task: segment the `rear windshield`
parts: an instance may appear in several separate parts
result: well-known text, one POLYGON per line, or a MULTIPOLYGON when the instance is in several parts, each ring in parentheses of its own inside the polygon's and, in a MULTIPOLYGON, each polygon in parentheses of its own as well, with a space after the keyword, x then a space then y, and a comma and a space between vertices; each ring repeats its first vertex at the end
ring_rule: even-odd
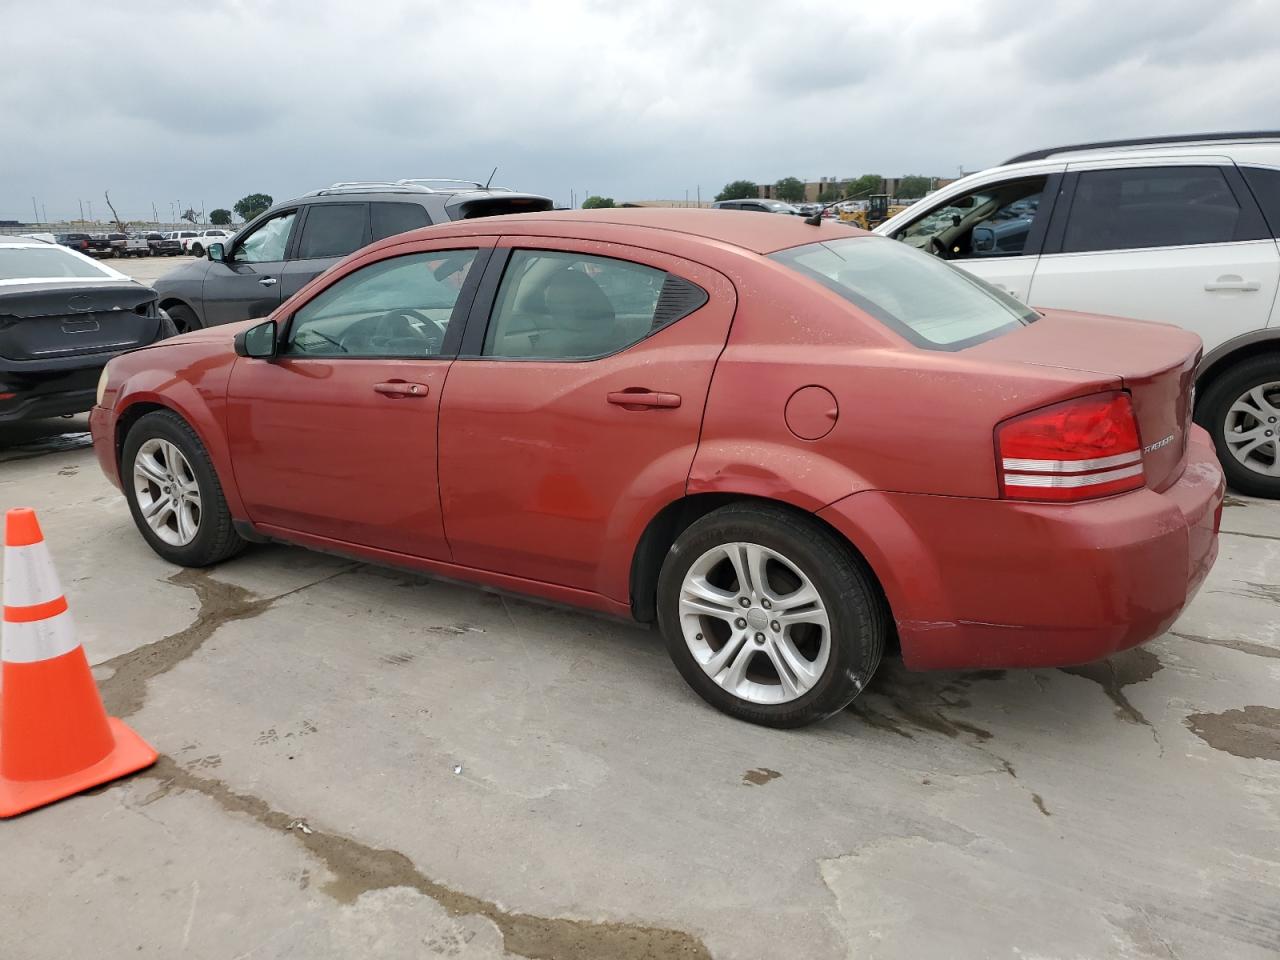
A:
POLYGON ((876 237, 850 237, 791 248, 770 256, 841 295, 918 346, 933 349, 957 350, 1001 335, 1037 319, 1039 315, 1016 300, 967 273, 936 258, 889 239, 876 237))
POLYGON ((0 247, 0 282, 45 279, 87 278, 99 280, 117 278, 116 274, 59 248, 46 246, 36 247, 0 247))

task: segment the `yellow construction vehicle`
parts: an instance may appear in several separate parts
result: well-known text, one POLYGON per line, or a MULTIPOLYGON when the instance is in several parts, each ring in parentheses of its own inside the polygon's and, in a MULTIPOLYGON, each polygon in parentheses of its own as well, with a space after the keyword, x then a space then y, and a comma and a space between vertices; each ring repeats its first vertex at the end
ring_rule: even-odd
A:
POLYGON ((889 218, 906 209, 905 205, 889 203, 891 199, 888 195, 881 194, 868 196, 866 209, 839 213, 839 219, 845 222, 852 223, 866 230, 872 229, 889 218))

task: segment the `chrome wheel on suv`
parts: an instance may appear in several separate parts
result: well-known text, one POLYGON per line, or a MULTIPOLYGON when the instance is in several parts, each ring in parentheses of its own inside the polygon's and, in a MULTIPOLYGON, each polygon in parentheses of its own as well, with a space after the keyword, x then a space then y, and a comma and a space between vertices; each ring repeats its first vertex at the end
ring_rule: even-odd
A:
POLYGON ((1230 453, 1247 468, 1265 476, 1280 478, 1280 380, 1260 384, 1251 388, 1241 395, 1231 404, 1223 423, 1223 439, 1230 453))

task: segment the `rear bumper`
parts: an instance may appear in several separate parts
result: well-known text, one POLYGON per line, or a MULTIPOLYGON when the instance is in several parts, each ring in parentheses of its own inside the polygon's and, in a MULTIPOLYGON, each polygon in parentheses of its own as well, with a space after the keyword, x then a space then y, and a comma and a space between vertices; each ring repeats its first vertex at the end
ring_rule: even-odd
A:
POLYGON ((906 664, 913 669, 944 669, 1061 666, 1092 661, 1147 641, 1166 631, 1198 590, 1216 558, 1224 480, 1207 433, 1193 427, 1183 476, 1164 492, 1143 490, 1089 503, 1062 505, 885 493, 854 494, 818 513, 860 547, 880 578, 893 611, 906 664))
POLYGON ((30 373, 12 373, 13 364, 0 362, 0 423, 4 423, 81 413, 90 409, 94 405, 98 376, 108 357, 103 357, 100 362, 72 369, 59 369, 30 373), (6 394, 14 394, 10 399, 3 399, 6 394))
POLYGON ((114 417, 113 411, 100 406, 95 405, 90 409, 89 424, 95 454, 104 474, 117 488, 121 487, 115 438, 114 417))

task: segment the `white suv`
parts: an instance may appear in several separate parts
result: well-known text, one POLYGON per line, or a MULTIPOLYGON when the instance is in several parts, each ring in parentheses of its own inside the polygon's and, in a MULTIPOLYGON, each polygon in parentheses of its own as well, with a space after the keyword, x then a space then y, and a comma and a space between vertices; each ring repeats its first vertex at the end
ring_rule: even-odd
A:
POLYGON ((1276 305, 1280 268, 1280 132, 1199 135, 1069 146, 1029 153, 949 185, 879 225, 876 232, 933 252, 1031 305, 1170 322, 1200 334, 1206 347, 1198 372, 1195 420, 1211 432, 1230 483, 1243 493, 1280 498, 1280 308, 1276 305))

